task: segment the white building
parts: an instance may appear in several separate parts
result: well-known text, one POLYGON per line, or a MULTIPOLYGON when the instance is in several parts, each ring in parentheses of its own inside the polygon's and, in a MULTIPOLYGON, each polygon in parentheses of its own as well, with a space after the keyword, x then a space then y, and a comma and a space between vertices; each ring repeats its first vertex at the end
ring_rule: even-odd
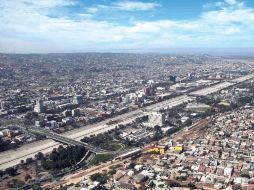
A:
POLYGON ((54 129, 58 127, 57 122, 54 120, 50 121, 49 120, 46 124, 46 127, 44 128, 49 129, 54 129))
POLYGON ((163 126, 165 122, 165 114, 158 112, 148 112, 148 124, 152 126, 153 127, 157 125, 159 126, 163 126))

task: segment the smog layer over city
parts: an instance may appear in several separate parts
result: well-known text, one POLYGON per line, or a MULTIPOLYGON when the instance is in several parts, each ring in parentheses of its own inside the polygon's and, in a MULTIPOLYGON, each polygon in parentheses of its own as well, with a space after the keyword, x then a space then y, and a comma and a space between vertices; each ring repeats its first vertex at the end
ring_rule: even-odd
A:
POLYGON ((66 0, 0 0, 0 190, 174 190, 254 190, 254 0, 66 0))

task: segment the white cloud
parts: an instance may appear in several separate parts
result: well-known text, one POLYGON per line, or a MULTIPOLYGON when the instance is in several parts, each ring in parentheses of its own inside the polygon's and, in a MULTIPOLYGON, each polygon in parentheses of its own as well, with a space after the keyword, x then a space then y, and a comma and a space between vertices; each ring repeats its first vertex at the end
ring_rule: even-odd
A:
POLYGON ((140 1, 120 1, 118 2, 117 2, 113 4, 115 8, 117 8, 121 10, 131 11, 135 11, 139 10, 142 11, 146 11, 150 10, 155 9, 155 8, 160 6, 160 4, 154 3, 147 3, 140 1))
POLYGON ((93 14, 98 12, 99 10, 99 8, 95 7, 90 7, 88 8, 87 9, 87 13, 89 13, 93 14))
POLYGON ((226 0, 222 1, 216 1, 211 3, 205 4, 204 3, 203 8, 209 8, 218 7, 223 9, 226 8, 243 8, 245 6, 245 2, 242 0, 226 0))
POLYGON ((92 18, 93 16, 93 14, 83 13, 78 14, 80 17, 85 18, 92 18))
POLYGON ((221 7, 225 5, 225 2, 214 2, 212 3, 204 4, 203 7, 204 8, 219 7, 221 7))
POLYGON ((222 31, 222 34, 227 35, 232 35, 240 32, 242 31, 238 28, 232 27, 228 28, 226 30, 222 31))
POLYGON ((115 9, 113 10, 128 11, 147 11, 152 10, 158 7, 161 7, 161 5, 157 3, 150 3, 139 1, 131 1, 123 0, 125 1, 120 1, 112 3, 108 5, 103 4, 99 4, 95 5, 92 7, 87 8, 87 12, 90 13, 96 13, 103 9, 109 11, 115 9))
MULTIPOLYGON (((252 9, 246 8, 244 9, 238 9, 234 10, 230 9, 225 9, 217 11, 210 11, 202 15, 202 19, 206 20, 209 22, 213 22, 216 24, 217 21, 219 23, 217 24, 224 23, 236 23, 239 25, 243 24, 247 24, 247 25, 254 22, 254 10, 252 9)), ((250 26, 246 27, 249 28, 250 26)))
POLYGON ((21 0, 18 2, 26 4, 31 7, 36 8, 52 8, 60 6, 62 7, 65 6, 69 6, 77 4, 77 1, 75 0, 38 0, 34 1, 28 0, 21 0))
POLYGON ((238 3, 237 0, 225 0, 225 2, 231 5, 234 5, 238 3))
POLYGON ((11 1, 0 1, 0 7, 2 7, 0 14, 0 51, 7 52, 60 52, 77 51, 121 49, 152 48, 187 47, 220 47, 229 46, 233 44, 241 46, 247 46, 254 41, 253 32, 254 34, 254 11, 252 8, 235 6, 224 6, 218 10, 208 11, 201 14, 199 18, 194 20, 172 20, 168 19, 151 21, 134 21, 129 25, 124 25, 120 23, 114 23, 104 20, 94 20, 91 14, 79 14, 82 18, 78 20, 67 18, 52 18, 45 15, 38 7, 43 6, 46 11, 54 7, 70 5, 68 0, 58 0, 51 4, 50 0, 41 4, 34 5, 33 0, 13 0, 11 1))

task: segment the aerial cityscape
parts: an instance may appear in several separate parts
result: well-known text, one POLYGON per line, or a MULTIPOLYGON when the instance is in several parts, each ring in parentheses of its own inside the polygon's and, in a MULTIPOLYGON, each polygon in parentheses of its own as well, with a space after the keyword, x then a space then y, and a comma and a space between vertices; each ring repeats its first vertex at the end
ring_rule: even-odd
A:
POLYGON ((2 0, 0 4, 0 159, 0 190, 16 189, 35 190, 210 190, 254 190, 254 26, 254 3, 250 0, 189 0, 156 1, 100 0, 94 2, 83 0, 2 0))

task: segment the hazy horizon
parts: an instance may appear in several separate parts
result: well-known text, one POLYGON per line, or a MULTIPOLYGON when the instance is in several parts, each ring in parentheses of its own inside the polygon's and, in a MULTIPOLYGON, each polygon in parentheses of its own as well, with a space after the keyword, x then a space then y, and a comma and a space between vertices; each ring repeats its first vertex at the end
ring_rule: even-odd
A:
POLYGON ((254 55, 254 48, 169 48, 171 49, 155 50, 141 50, 143 49, 136 50, 138 49, 132 50, 107 50, 103 51, 95 50, 80 52, 45 52, 47 53, 39 52, 27 52, 23 53, 7 52, 0 52, 0 54, 15 54, 19 55, 40 54, 77 54, 96 53, 100 54, 113 53, 119 53, 119 54, 123 53, 129 54, 127 53, 136 54, 161 54, 178 55, 182 55, 187 54, 185 55, 198 54, 205 54, 217 56, 229 56, 242 57, 240 56, 247 57, 253 57, 254 55))

